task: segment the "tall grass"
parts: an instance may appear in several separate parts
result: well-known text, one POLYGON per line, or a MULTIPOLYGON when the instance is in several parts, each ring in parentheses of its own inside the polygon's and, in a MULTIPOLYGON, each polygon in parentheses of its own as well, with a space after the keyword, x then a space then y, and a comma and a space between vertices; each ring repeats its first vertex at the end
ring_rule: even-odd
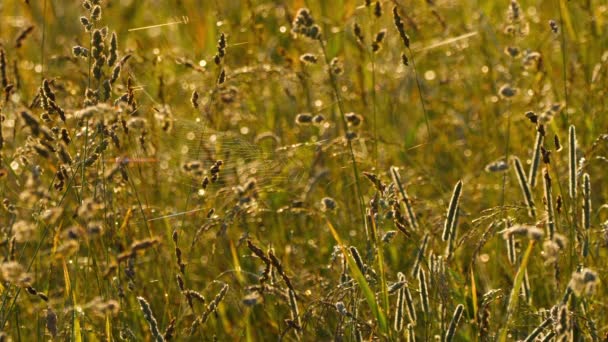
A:
POLYGON ((480 341, 599 340, 608 333, 606 275, 606 189, 603 169, 608 157, 605 90, 608 17, 602 2, 507 2, 293 1, 235 1, 169 2, 89 0, 70 2, 4 0, 0 7, 0 340, 187 340, 302 340, 480 341))

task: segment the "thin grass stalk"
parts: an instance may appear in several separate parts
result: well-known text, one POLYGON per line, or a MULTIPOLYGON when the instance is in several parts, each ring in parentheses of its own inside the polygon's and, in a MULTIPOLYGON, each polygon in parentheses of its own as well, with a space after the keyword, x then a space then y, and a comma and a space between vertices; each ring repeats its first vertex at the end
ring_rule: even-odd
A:
POLYGON ((456 216, 455 214, 454 222, 452 225, 452 230, 449 235, 449 238, 447 243, 446 252, 446 260, 450 260, 452 257, 454 249, 454 245, 456 238, 456 232, 458 225, 460 214, 460 208, 458 207, 456 211, 456 216))
MULTIPOLYGON (((572 269, 575 262, 574 240, 575 234, 578 226, 577 221, 577 206, 576 204, 578 196, 578 180, 576 176, 577 169, 576 152, 576 128, 571 124, 568 130, 568 194, 573 203, 572 208, 572 226, 569 230, 569 238, 571 242, 569 245, 570 253, 570 269, 572 269)), ((585 248, 583 240, 583 251, 585 248)))
POLYGON ((408 218, 410 224, 413 229, 418 229, 418 224, 417 219, 409 198, 401 180, 401 178, 397 167, 393 166, 390 169, 391 176, 394 184, 396 184, 406 208, 408 218))
POLYGON ((437 268, 437 257, 432 249, 429 254, 430 254, 428 260, 429 258, 428 266, 430 275, 431 275, 430 279, 431 287, 434 288, 437 284, 437 275, 439 271, 437 268))
POLYGON ((506 319, 505 323, 502 330, 500 334, 499 341, 503 342, 507 341, 507 335, 511 322, 511 317, 514 311, 518 304, 519 300, 519 296, 521 287, 524 280, 524 275, 531 255, 536 242, 536 240, 530 240, 527 248, 523 256, 521 263, 514 280, 514 284, 511 293, 509 297, 509 303, 507 308, 506 319))
POLYGON ((537 337, 541 334, 543 330, 549 326, 553 321, 551 317, 548 317, 537 327, 528 335, 524 341, 525 342, 531 342, 535 341, 537 337))
POLYGON ((583 257, 586 257, 588 255, 589 247, 589 233, 590 227, 591 205, 591 198, 590 177, 588 173, 583 174, 583 199, 582 222, 582 226, 584 229, 585 239, 583 249, 583 257))
POLYGON ((431 134, 429 120, 423 93, 422 88, 421 82, 417 70, 415 60, 413 53, 409 46, 407 48, 410 56, 410 60, 411 60, 418 91, 421 105, 423 111, 427 133, 427 141, 431 141, 431 134))
POLYGON ((289 304, 290 306, 292 321, 296 323, 296 324, 300 329, 302 326, 296 296, 294 291, 290 289, 288 289, 289 304))
MULTIPOLYGON (((506 118, 507 122, 505 142, 505 150, 504 154, 507 161, 509 160, 510 151, 511 133, 511 101, 507 101, 507 111, 506 118)), ((506 188, 507 174, 505 171, 502 178, 501 201, 501 206, 503 215, 503 219, 506 219, 507 215, 507 211, 505 210, 506 196, 506 188)), ((496 244, 495 252, 498 256, 500 253, 499 249, 500 245, 496 244)))
POLYGON ((568 302, 570 298, 574 293, 571 287, 568 286, 564 292, 564 296, 563 294, 560 304, 561 302, 561 305, 566 305, 568 302))
MULTIPOLYGON (((151 239, 153 236, 153 234, 150 228, 150 227, 146 213, 144 209, 144 206, 141 200, 138 192, 134 182, 133 181, 133 177, 129 175, 128 180, 128 182, 132 189, 135 197, 138 204, 138 208, 143 219, 143 221, 149 236, 151 239)), ((128 170, 126 174, 129 174, 128 170)))
POLYGON ((377 118, 377 105, 376 82, 376 72, 375 59, 372 52, 372 106, 373 124, 372 122, 373 127, 374 149, 374 164, 377 168, 378 162, 378 145, 379 141, 378 137, 377 118))
POLYGON ((582 298, 581 303, 581 307, 582 315, 584 316, 593 342, 598 342, 600 339, 598 334, 597 327, 595 323, 588 313, 588 307, 587 300, 582 298))
MULTIPOLYGON (((400 332, 403 328, 404 321, 405 301, 405 286, 398 290, 396 306, 395 310, 394 331, 400 332)), ((399 281, 405 281, 405 276, 401 273, 399 273, 398 276, 399 281)))
POLYGON ((559 8, 560 24, 561 28, 560 31, 561 41, 562 65, 563 85, 565 108, 561 111, 562 119, 565 119, 565 126, 569 125, 569 114, 567 110, 569 102, 569 98, 567 82, 567 57, 566 49, 567 51, 566 39, 564 29, 563 7, 565 7, 563 0, 559 0, 559 8), (565 112, 565 118, 563 117, 565 112))
POLYGON ((88 150, 89 140, 89 135, 88 137, 89 129, 89 122, 88 118, 85 122, 84 139, 84 147, 83 158, 81 162, 83 165, 81 169, 81 188, 80 197, 81 203, 79 204, 82 204, 82 200, 84 199, 84 194, 86 186, 85 185, 85 175, 86 167, 84 164, 88 157, 89 148, 88 150))
MULTIPOLYGON (((577 171, 576 144, 576 130, 574 124, 569 127, 568 143, 569 147, 569 164, 568 176, 569 182, 568 184, 569 196, 574 206, 576 206, 578 195, 577 190, 578 186, 577 171)), ((574 239, 577 228, 576 209, 573 207, 572 214, 571 229, 569 229, 569 238, 571 242, 569 245, 570 253, 570 270, 574 267, 575 262, 574 239)), ((583 254, 584 254, 586 239, 583 243, 583 254)))
POLYGON ((41 64, 42 68, 41 77, 41 83, 45 78, 45 73, 44 69, 45 61, 45 55, 44 50, 45 52, 46 34, 46 20, 47 4, 47 0, 44 0, 43 5, 43 10, 42 14, 43 18, 42 27, 42 33, 40 51, 41 64))
POLYGON ((528 214, 532 219, 536 218, 536 211, 530 187, 526 178, 523 167, 519 158, 517 157, 513 157, 513 163, 517 178, 524 197, 525 202, 528 208, 528 214))
POLYGON ((429 297, 428 286, 426 279, 426 275, 424 270, 421 268, 419 271, 418 275, 420 294, 422 311, 425 313, 427 318, 429 317, 430 311, 429 297))
POLYGON ((422 86, 419 78, 412 50, 410 48, 410 39, 405 30, 405 26, 402 19, 401 15, 399 13, 398 5, 395 1, 395 5, 393 8, 393 17, 395 26, 400 36, 405 48, 407 49, 410 56, 409 60, 405 52, 402 55, 402 59, 404 60, 404 64, 408 65, 410 59, 411 60, 415 78, 420 98, 421 105, 423 112, 425 120, 427 131, 427 141, 430 142, 431 138, 431 134, 427 111, 425 102, 422 90, 422 86))
POLYGON ((546 205, 547 221, 546 225, 547 227, 547 232, 549 239, 553 239, 555 232, 554 212, 552 194, 552 183, 551 178, 547 169, 545 168, 543 171, 543 179, 546 205))
MULTIPOLYGON (((104 205, 103 210, 103 217, 105 222, 109 222, 108 217, 108 211, 111 206, 108 200, 108 195, 106 177, 101 177, 103 195, 103 201, 104 205)), ((106 164, 105 151, 102 150, 100 159, 101 173, 103 176, 106 172, 106 164)), ((103 249, 106 260, 108 260, 108 256, 109 250, 104 246, 103 249)), ((103 133, 100 138, 100 143, 104 139, 106 134, 103 133)), ((103 240, 100 242, 104 245, 103 240)))
MULTIPOLYGON (((578 221, 576 218, 575 209, 572 215, 564 215, 567 222, 567 226, 572 228, 567 230, 569 240, 574 241, 575 237, 575 233, 577 230, 578 221)), ((566 190, 562 187, 562 183, 556 171, 555 179, 557 183, 559 193, 563 202, 566 206, 566 211, 569 212, 568 208, 570 204, 569 195, 568 197, 565 193, 566 190)), ((574 265, 576 264, 575 255, 574 249, 575 245, 574 243, 568 243, 569 253, 569 270, 567 270, 567 273, 571 273, 574 269, 574 265)), ((550 221, 553 227, 553 231, 556 232, 560 231, 559 226, 559 221, 555 215, 555 209, 552 205, 551 210, 551 214, 554 219, 550 221)), ((550 180, 552 180, 549 173, 550 169, 548 168, 545 170, 550 180)), ((554 170, 560 169, 556 165, 554 170)), ((557 158, 555 162, 557 165, 557 158)), ((551 188, 553 188, 551 181, 551 188)), ((551 202, 553 205, 553 198, 551 202)))
MULTIPOLYGON (((89 119, 85 120, 84 149, 82 163, 87 160, 88 144, 89 123, 89 119)), ((88 66, 87 86, 87 90, 85 90, 85 96, 86 98, 86 93, 91 87, 91 78, 92 54, 93 53, 89 53, 87 58, 88 66)), ((84 199, 85 181, 85 171, 86 167, 83 165, 81 169, 81 183, 80 200, 80 204, 82 204, 82 199, 84 199)), ((91 52, 93 44, 92 42, 93 36, 93 32, 96 25, 94 19, 92 22, 92 27, 89 31, 89 51, 91 52)), ((46 0, 45 1, 45 7, 46 5, 46 0)))
MULTIPOLYGON (((370 58, 372 70, 371 71, 371 82, 372 104, 372 118, 374 146, 374 164, 377 168, 378 162, 378 143, 377 114, 377 103, 376 80, 376 63, 374 51, 370 51, 369 45, 365 49, 368 54, 370 58)), ((368 15, 373 24, 372 27, 372 32, 376 32, 376 18, 372 15, 371 6, 368 9, 368 15)))
MULTIPOLYGON (((346 113, 343 107, 343 102, 338 87, 337 81, 334 74, 332 72, 330 67, 331 63, 327 54, 325 43, 323 39, 318 39, 328 70, 329 77, 342 119, 345 138, 348 132, 348 125, 345 114, 346 113)), ((360 215, 365 227, 366 238, 369 242, 369 229, 367 223, 365 212, 365 207, 362 195, 357 164, 351 139, 346 138, 351 160, 355 182, 355 187, 360 209, 360 215)))
POLYGON ((527 303, 531 305, 531 298, 530 283, 527 268, 524 274, 524 278, 522 286, 522 295, 527 303))
POLYGON ((446 342, 450 342, 454 340, 456 329, 461 318, 464 310, 464 306, 462 304, 458 304, 458 305, 455 310, 447 331, 444 341, 446 342))
POLYGON ((353 319, 351 323, 351 334, 354 335, 356 341, 358 342, 362 342, 363 340, 362 332, 357 323, 357 320, 359 316, 359 308, 357 304, 357 303, 359 299, 359 295, 355 292, 358 292, 354 289, 350 290, 352 291, 348 291, 351 293, 352 306, 352 310, 351 311, 353 315, 353 319))
POLYGON ((454 188, 453 192, 448 209, 447 213, 447 217, 444 226, 442 237, 442 241, 448 241, 453 230, 456 222, 457 206, 458 208, 459 200, 461 195, 462 187, 462 181, 458 181, 454 188))
POLYGON ((576 135, 575 126, 571 125, 569 128, 569 195, 571 199, 575 199, 577 195, 577 179, 576 175, 577 171, 576 148, 576 135))
POLYGON ((420 264, 426 252, 427 247, 429 238, 429 234, 427 232, 424 236, 422 241, 418 249, 417 256, 414 265, 413 265, 411 274, 413 278, 417 275, 419 270, 420 264))
POLYGON ((197 327, 202 324, 206 323, 207 320, 212 313, 216 312, 217 308, 224 298, 230 286, 225 283, 222 288, 216 295, 214 299, 208 304, 203 314, 198 317, 192 324, 190 330, 190 335, 192 335, 197 327))
POLYGON ((440 336, 442 336, 445 338, 447 331, 447 327, 446 316, 447 312, 446 307, 443 302, 438 305, 438 311, 437 309, 438 315, 440 336))
POLYGON ((417 322, 417 318, 415 306, 411 292, 407 283, 404 289, 406 306, 407 310, 408 318, 410 322, 410 326, 411 325, 415 326, 417 322))
POLYGON ((542 342, 547 342, 551 341, 555 338, 556 334, 554 331, 550 331, 547 335, 545 335, 541 341, 542 342))
POLYGON ((473 311, 473 317, 474 317, 473 321, 475 325, 474 325, 478 333, 477 327, 478 329, 479 325, 479 303, 477 293, 477 286, 475 280, 474 267, 472 267, 470 271, 471 285, 470 292, 471 290, 471 299, 473 311))
MULTIPOLYGON (((204 144, 204 139, 205 125, 201 123, 200 128, 200 132, 199 130, 200 137, 198 140, 197 150, 196 155, 199 156, 203 148, 204 144)), ((188 195, 186 196, 186 200, 184 206, 183 212, 187 212, 189 209, 189 205, 192 198, 192 191, 188 191, 188 195)), ((181 227, 185 226, 186 215, 183 215, 181 221, 181 227)), ((194 184, 194 180, 192 184, 186 184, 187 189, 189 189, 194 184)), ((194 245, 190 245, 190 250, 188 254, 191 255, 192 250, 194 247, 194 245)), ((217 89, 217 85, 215 85, 215 89, 217 89)))
MULTIPOLYGON (((389 312, 389 297, 386 276, 384 262, 384 254, 383 249, 380 247, 376 249, 377 254, 377 258, 378 268, 380 272, 381 289, 383 306, 384 311, 388 316, 389 312)), ((376 246, 381 246, 380 238, 377 232, 376 222, 374 217, 370 214, 371 218, 370 221, 372 230, 376 244, 376 246)), ((391 332, 389 329, 389 335, 391 332)))
POLYGON ((364 273, 365 275, 365 266, 358 250, 355 246, 351 246, 349 249, 354 260, 357 266, 363 275, 364 273))
POLYGON ((541 152, 540 149, 544 141, 544 137, 541 132, 537 132, 536 137, 532 158, 532 162, 530 168, 528 177, 528 181, 531 188, 535 188, 538 170, 540 163, 541 152))
POLYGON ((414 325, 410 324, 409 323, 407 327, 408 331, 407 336, 407 341, 410 342, 416 342, 416 337, 414 327, 414 325))
POLYGON ((510 264, 513 265, 516 263, 517 257, 517 252, 515 248, 515 238, 513 234, 510 234, 506 240, 507 245, 508 259, 510 264))

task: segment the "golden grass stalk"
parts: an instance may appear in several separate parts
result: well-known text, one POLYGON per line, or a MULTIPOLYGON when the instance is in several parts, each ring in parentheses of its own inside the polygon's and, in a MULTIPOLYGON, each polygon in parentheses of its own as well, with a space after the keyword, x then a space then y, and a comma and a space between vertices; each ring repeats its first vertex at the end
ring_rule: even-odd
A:
POLYGON ((524 341, 525 342, 532 342, 536 340, 536 339, 544 329, 548 327, 553 321, 551 317, 548 317, 537 327, 528 335, 524 341))
POLYGON ((583 249, 583 257, 586 257, 588 255, 589 243, 589 235, 591 212, 591 190, 590 177, 588 173, 584 173, 583 176, 583 199, 582 222, 582 226, 584 230, 585 237, 583 249))
POLYGON ((569 192, 570 198, 575 199, 577 194, 577 179, 576 174, 577 170, 576 149, 576 135, 575 126, 571 125, 569 128, 569 192))
POLYGON ((458 181, 454 188, 453 192, 448 209, 447 213, 447 217, 444 226, 442 237, 443 241, 448 241, 455 228, 457 211, 462 189, 462 181, 458 181))
POLYGON ((411 274, 414 278, 417 275, 419 270, 420 264, 425 255, 428 243, 429 237, 429 233, 425 234, 421 243, 418 249, 417 256, 414 265, 413 265, 411 274))
POLYGON ((149 326, 153 337, 156 342, 164 342, 165 340, 158 327, 158 324, 149 304, 145 298, 141 297, 137 297, 140 307, 149 326))
POLYGON ((536 218, 536 212, 531 190, 528 182, 525 175, 520 159, 517 157, 513 157, 513 163, 517 178, 524 197, 525 202, 528 208, 528 213, 531 218, 536 218))
POLYGON ((511 317, 515 309, 518 305, 521 287, 523 283, 526 269, 531 255, 534 247, 537 241, 532 238, 529 243, 527 248, 524 254, 516 275, 514 280, 514 284, 509 297, 509 303, 507 308, 506 321, 504 326, 500 334, 499 341, 503 342, 507 341, 507 335, 510 325, 511 321, 511 317))
POLYGON ((544 140, 544 136, 541 132, 537 132, 535 141, 534 150, 532 157, 532 163, 529 170, 528 181, 531 188, 534 188, 536 184, 536 177, 540 163, 540 159, 541 155, 540 150, 544 140))
POLYGON ((462 304, 458 304, 458 305, 455 310, 448 328, 444 341, 446 342, 450 342, 454 340, 456 329, 461 318, 464 310, 464 306, 462 304))
POLYGON ((555 222, 552 193, 552 183, 551 178, 547 169, 544 169, 543 174, 543 180, 545 196, 546 205, 547 221, 547 233, 550 240, 553 239, 555 232, 555 222))
POLYGON ((417 219, 409 198, 402 183, 398 168, 393 165, 390 169, 391 176, 394 183, 396 184, 406 208, 409 221, 410 224, 413 229, 418 229, 418 224, 417 219))

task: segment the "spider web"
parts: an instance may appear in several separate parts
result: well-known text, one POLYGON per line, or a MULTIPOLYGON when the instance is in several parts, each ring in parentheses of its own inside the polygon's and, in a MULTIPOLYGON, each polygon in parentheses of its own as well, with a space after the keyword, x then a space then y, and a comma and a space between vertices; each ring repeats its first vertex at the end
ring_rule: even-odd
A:
MULTIPOLYGON (((288 193, 289 197, 305 186, 306 158, 301 156, 312 151, 315 144, 299 144, 281 147, 276 137, 269 133, 255 137, 234 132, 218 132, 208 127, 202 119, 192 120, 171 118, 171 130, 165 131, 159 127, 150 127, 145 150, 138 147, 139 151, 134 153, 137 157, 146 156, 138 159, 146 161, 137 164, 138 158, 132 158, 140 172, 140 178, 150 173, 155 174, 156 180, 151 187, 143 190, 150 194, 155 191, 167 194, 168 189, 171 196, 192 196, 192 200, 184 212, 197 210, 198 202, 206 196, 215 196, 214 201, 222 202, 221 207, 234 200, 238 187, 243 187, 249 180, 254 179, 256 183, 256 191, 262 195, 279 192, 288 193), (204 177, 211 179, 210 168, 219 160, 223 161, 218 180, 205 190, 202 185, 204 177), (187 170, 186 165, 199 165, 195 170, 187 170)), ((164 195, 154 195, 147 202, 151 205, 162 209, 163 215, 168 210, 173 213, 183 211, 184 207, 164 195), (171 208, 172 203, 177 207, 171 208)), ((152 219, 159 219, 158 213, 154 213, 152 219)))

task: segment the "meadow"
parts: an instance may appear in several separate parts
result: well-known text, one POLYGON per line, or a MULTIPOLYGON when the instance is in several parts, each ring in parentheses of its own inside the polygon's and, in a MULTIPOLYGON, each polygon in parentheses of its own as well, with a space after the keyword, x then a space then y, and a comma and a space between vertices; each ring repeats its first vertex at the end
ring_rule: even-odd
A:
POLYGON ((2 0, 0 12, 0 341, 560 341, 608 341, 608 191, 605 172, 608 160, 608 4, 599 0, 406 1, 336 0, 2 0))

